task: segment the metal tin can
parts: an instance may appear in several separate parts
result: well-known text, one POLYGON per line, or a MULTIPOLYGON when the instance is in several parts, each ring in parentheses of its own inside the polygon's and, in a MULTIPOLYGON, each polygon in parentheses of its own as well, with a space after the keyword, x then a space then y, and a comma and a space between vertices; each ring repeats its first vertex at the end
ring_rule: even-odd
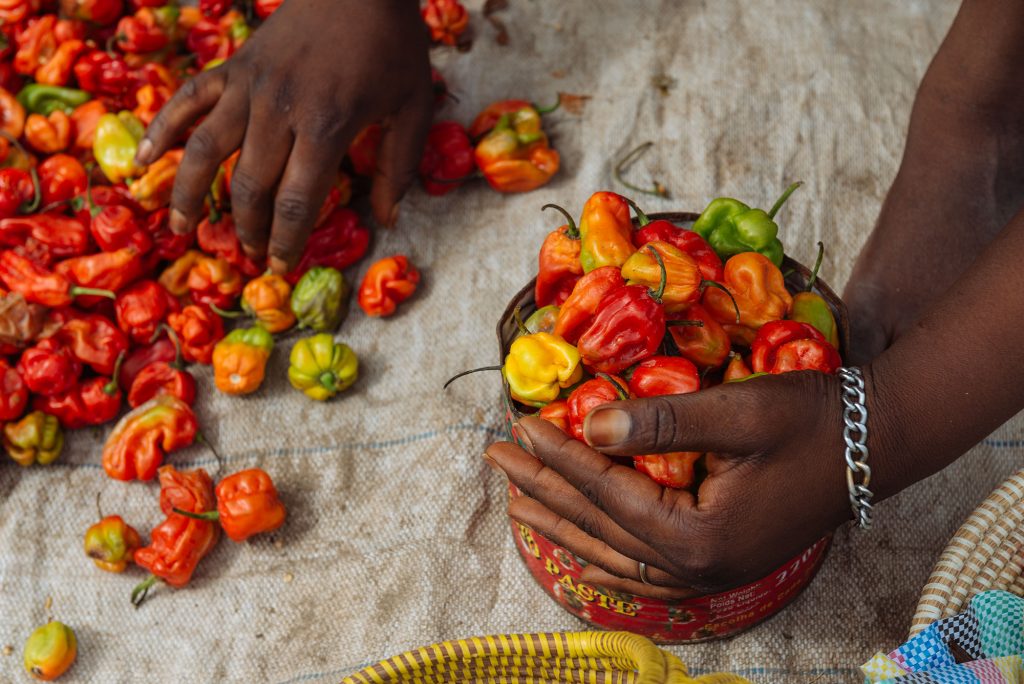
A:
MULTIPOLYGON (((797 596, 810 582, 824 559, 831 537, 823 538, 764 578, 734 589, 715 594, 671 601, 647 598, 608 590, 580 581, 584 561, 525 525, 512 521, 512 530, 516 545, 529 571, 545 591, 566 610, 597 628, 635 632, 659 643, 674 644, 691 643, 735 635, 777 613, 797 596)), ((497 328, 502 362, 518 330, 514 312, 518 309, 526 316, 535 309, 533 297, 534 285, 532 280, 509 304, 497 328)), ((831 305, 839 327, 842 351, 848 348, 849 325, 845 305, 819 277, 813 288, 831 305)), ((805 289, 810 273, 807 268, 787 257, 783 264, 787 285, 793 291, 805 289)), ((511 397, 506 382, 503 393, 507 433, 510 440, 516 440, 511 432, 511 425, 525 414, 511 397)), ((680 225, 691 223, 698 215, 691 213, 650 214, 650 219, 665 219, 680 225)), ((515 486, 510 485, 510 498, 522 495, 515 486)))

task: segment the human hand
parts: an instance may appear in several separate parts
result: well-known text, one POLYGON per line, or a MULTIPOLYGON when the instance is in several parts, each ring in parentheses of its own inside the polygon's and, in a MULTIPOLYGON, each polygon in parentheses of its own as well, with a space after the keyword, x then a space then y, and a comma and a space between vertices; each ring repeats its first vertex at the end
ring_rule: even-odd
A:
MULTIPOLYGON (((510 502, 509 515, 590 563, 581 574, 585 581, 632 594, 664 598, 710 593, 742 585, 765 576, 851 518, 843 454, 840 384, 836 377, 814 372, 799 372, 732 383, 691 394, 610 403, 593 410, 585 422, 585 435, 593 450, 545 421, 531 416, 516 423, 516 431, 531 453, 509 442, 493 444, 486 455, 525 495, 510 502), (643 474, 609 457, 675 451, 706 451, 708 474, 697 493, 663 488, 643 474), (649 586, 639 582, 638 561, 646 562, 649 586)), ((878 500, 900 489, 896 463, 879 464, 871 482, 878 500)), ((881 409, 872 412, 872 438, 886 431, 881 409)), ((880 398, 869 388, 869 403, 876 410, 880 398)))
POLYGON ((366 124, 381 121, 385 126, 371 196, 374 218, 383 225, 393 225, 397 219, 397 203, 414 179, 432 114, 432 96, 427 33, 416 3, 409 0, 290 0, 281 6, 240 50, 224 64, 188 80, 154 120, 140 144, 137 161, 144 165, 160 157, 198 118, 206 116, 188 139, 171 198, 170 228, 177 234, 192 231, 200 219, 205 198, 221 162, 241 147, 231 184, 232 209, 239 238, 251 258, 269 255, 272 270, 283 272, 296 263, 350 141, 366 124))

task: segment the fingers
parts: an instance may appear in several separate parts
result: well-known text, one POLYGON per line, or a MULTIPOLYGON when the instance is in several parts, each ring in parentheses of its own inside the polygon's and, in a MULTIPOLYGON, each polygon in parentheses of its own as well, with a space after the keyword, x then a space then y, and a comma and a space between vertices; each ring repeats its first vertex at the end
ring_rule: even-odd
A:
POLYGON ((175 143, 196 120, 214 107, 222 96, 226 83, 226 71, 223 67, 206 72, 202 72, 187 81, 163 107, 147 128, 145 135, 138 145, 136 161, 139 165, 147 165, 156 160, 172 147, 175 143))
MULTIPOLYGON (((399 201, 417 177, 417 172, 433 112, 432 99, 428 88, 421 88, 419 92, 412 98, 392 117, 385 124, 378 155, 377 169, 374 177, 370 200, 375 220, 381 225, 393 227, 397 221, 399 201)), ((429 78, 423 82, 429 84, 429 78)))
POLYGON ((191 134, 185 147, 184 156, 175 178, 170 207, 169 227, 175 233, 180 234, 192 231, 198 222, 203 209, 204 202, 220 164, 242 144, 249 105, 242 89, 225 94, 199 127, 191 134))
POLYGON ((318 134, 315 126, 310 129, 301 129, 296 139, 275 197, 272 224, 268 250, 271 269, 276 273, 284 273, 293 268, 301 256, 307 239, 332 182, 336 179, 336 172, 347 144, 347 138, 342 138, 346 131, 318 134))
MULTIPOLYGON (((580 579, 588 584, 597 586, 608 590, 663 600, 677 600, 701 595, 703 593, 694 590, 672 587, 656 586, 657 583, 651 584, 645 584, 639 581, 625 578, 610 573, 596 565, 591 565, 584 568, 581 573, 580 579)), ((648 567, 647 572, 648 579, 654 582, 653 576, 655 569, 648 567)), ((634 569, 633 574, 638 574, 638 570, 634 569)))

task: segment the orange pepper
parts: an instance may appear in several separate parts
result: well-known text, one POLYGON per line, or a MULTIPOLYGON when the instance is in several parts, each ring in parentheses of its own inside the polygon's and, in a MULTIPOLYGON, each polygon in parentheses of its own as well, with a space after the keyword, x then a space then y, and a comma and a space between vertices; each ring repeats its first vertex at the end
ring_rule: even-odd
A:
POLYGON ((163 270, 157 282, 175 297, 182 297, 188 294, 189 290, 188 282, 191 271, 201 258, 206 258, 200 250, 189 250, 163 270))
POLYGON ((32 148, 44 154, 53 154, 65 150, 70 143, 71 131, 71 119, 63 111, 55 110, 47 116, 40 114, 30 114, 26 120, 24 132, 26 141, 32 148))
POLYGON ((17 73, 28 76, 33 75, 39 67, 47 61, 57 48, 57 39, 55 33, 57 19, 56 15, 49 14, 29 19, 16 33, 16 40, 18 48, 13 60, 14 69, 17 73))
POLYGON ((297 319, 290 306, 291 285, 280 275, 269 274, 255 278, 247 283, 242 293, 242 308, 257 319, 258 323, 270 333, 282 332, 292 327, 297 319))
POLYGON ((399 255, 379 260, 371 265, 364 277, 358 293, 358 303, 367 315, 381 317, 393 314, 399 303, 409 298, 415 291, 420 279, 420 274, 404 255, 399 255))
POLYGON ((36 70, 35 78, 38 83, 59 86, 63 86, 67 84, 71 76, 73 67, 77 59, 87 49, 84 41, 77 39, 71 39, 60 43, 51 57, 36 70))
POLYGON ((75 108, 70 116, 72 123, 74 138, 73 146, 76 150, 92 152, 96 128, 99 118, 108 113, 107 108, 100 99, 90 101, 75 108))
MULTIPOLYGON (((732 257, 725 263, 723 284, 734 297, 740 316, 739 325, 755 331, 767 322, 785 318, 792 306, 792 297, 786 289, 783 274, 767 257, 756 252, 743 252, 732 257)), ((726 329, 735 341, 734 332, 730 327, 736 325, 736 309, 727 294, 716 288, 709 288, 704 295, 703 305, 726 329)))
POLYGON ((230 309, 243 288, 243 283, 241 275, 232 265, 223 259, 201 256, 189 272, 187 282, 192 300, 198 304, 211 304, 222 309, 230 309))
POLYGON ((216 487, 217 509, 199 513, 176 510, 174 512, 203 520, 218 521, 228 537, 234 541, 241 542, 253 535, 278 529, 285 521, 286 509, 279 499, 277 490, 270 476, 262 469, 252 468, 232 474, 224 478, 216 487))
POLYGON ((141 545, 141 540, 137 531, 117 515, 109 515, 90 527, 85 534, 84 546, 86 555, 90 557, 99 568, 109 572, 122 573, 133 558, 134 553, 141 545))
POLYGON ((500 192, 523 192, 533 190, 547 183, 558 170, 560 163, 559 153, 550 147, 547 137, 541 129, 540 115, 531 105, 510 114, 502 115, 492 130, 477 144, 474 155, 478 166, 491 187, 500 192))
POLYGON ((149 481, 156 475, 166 453, 191 445, 196 438, 198 423, 195 415, 188 404, 171 395, 160 395, 124 415, 109 434, 102 453, 102 464, 105 471, 111 478, 124 481, 138 480, 149 481))
POLYGON ((0 130, 8 134, 13 138, 20 138, 23 132, 26 119, 26 112, 24 108, 14 95, 0 86, 0 130))
POLYGON ((267 331, 258 326, 246 329, 235 329, 215 345, 212 357, 215 383, 218 389, 227 394, 246 394, 256 391, 262 383, 265 375, 265 368, 274 344, 273 339, 267 331))
POLYGON ((34 679, 50 681, 60 677, 73 663, 77 654, 77 642, 75 634, 71 628, 57 621, 52 621, 47 624, 34 630, 25 643, 23 659, 25 669, 34 679))
POLYGON ((142 208, 148 211, 154 211, 165 206, 169 203, 172 190, 177 171, 182 159, 184 150, 179 148, 170 150, 147 167, 143 175, 132 182, 129 188, 130 194, 142 208))
POLYGON ((598 268, 611 265, 619 268, 637 251, 632 240, 633 226, 630 217, 630 208, 625 198, 613 192, 600 191, 593 194, 584 205, 579 228, 581 239, 580 262, 584 273, 589 273, 598 268))
POLYGON ((27 17, 35 14, 41 9, 41 0, 2 0, 0 3, 0 23, 7 25, 12 25, 22 21, 27 17))
POLYGON ((662 297, 666 313, 675 313, 680 312, 699 299, 702 277, 699 265, 692 257, 667 242, 651 241, 630 256, 622 266, 621 273, 628 285, 645 285, 654 290, 659 288, 663 272, 665 277, 665 286, 662 297), (654 250, 661 258, 661 263, 653 257, 654 250))
POLYGON ((136 93, 136 106, 132 111, 142 122, 148 126, 156 116, 165 103, 169 101, 173 94, 172 90, 168 88, 151 84, 145 84, 136 93))

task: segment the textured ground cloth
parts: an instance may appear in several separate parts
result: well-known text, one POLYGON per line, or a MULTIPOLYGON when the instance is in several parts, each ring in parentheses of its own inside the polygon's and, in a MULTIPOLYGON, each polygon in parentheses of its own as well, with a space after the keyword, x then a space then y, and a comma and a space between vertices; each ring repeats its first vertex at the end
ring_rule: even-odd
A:
MULTIPOLYGON (((19 654, 26 635, 51 614, 77 629, 81 651, 68 682, 333 682, 368 662, 439 640, 491 633, 582 629, 535 585, 519 559, 507 524, 505 485, 481 460, 482 451, 500 434, 499 381, 495 374, 469 377, 443 395, 440 385, 456 371, 497 361, 494 325, 507 300, 534 274, 540 241, 556 220, 538 209, 552 201, 578 210, 592 191, 614 187, 608 160, 649 139, 659 143, 631 173, 641 184, 655 175, 672 190, 673 200, 644 200, 647 210, 701 209, 710 198, 725 193, 765 206, 793 179, 806 181, 781 214, 782 237, 792 256, 809 263, 821 238, 829 247, 822 274, 841 289, 898 166, 913 93, 956 10, 956 2, 896 0, 770 2, 709 1, 515 0, 499 15, 508 27, 511 44, 501 47, 473 1, 476 39, 471 52, 434 55, 460 99, 446 114, 464 122, 491 100, 514 95, 549 102, 556 90, 593 96, 582 114, 551 117, 564 168, 555 182, 537 192, 508 198, 479 185, 438 200, 415 190, 403 204, 398 230, 378 233, 371 258, 403 251, 424 269, 423 289, 392 321, 371 320, 355 311, 338 334, 362 359, 362 379, 342 399, 317 405, 290 388, 285 378, 289 340, 275 353, 264 389, 248 399, 215 394, 209 374, 200 372, 199 414, 205 434, 220 447, 231 470, 258 465, 272 473, 291 511, 282 533, 240 545, 223 540, 184 590, 159 589, 141 610, 131 608, 127 594, 142 575, 100 573, 82 554, 82 533, 95 519, 94 497, 102 490, 105 513, 119 513, 145 533, 160 520, 156 485, 109 481, 98 464, 104 430, 75 433, 61 462, 44 469, 0 464, 0 646, 12 644, 14 654, 0 657, 0 681, 23 681, 19 654)), ((697 671, 732 670, 759 682, 853 682, 866 658, 903 641, 916 600, 935 560, 963 518, 1020 463, 1023 432, 1019 421, 1001 429, 955 466, 880 506, 871 534, 839 533, 817 581, 784 613, 733 640, 672 649, 697 671)), ((209 453, 197 447, 171 457, 176 465, 215 468, 209 453)))

